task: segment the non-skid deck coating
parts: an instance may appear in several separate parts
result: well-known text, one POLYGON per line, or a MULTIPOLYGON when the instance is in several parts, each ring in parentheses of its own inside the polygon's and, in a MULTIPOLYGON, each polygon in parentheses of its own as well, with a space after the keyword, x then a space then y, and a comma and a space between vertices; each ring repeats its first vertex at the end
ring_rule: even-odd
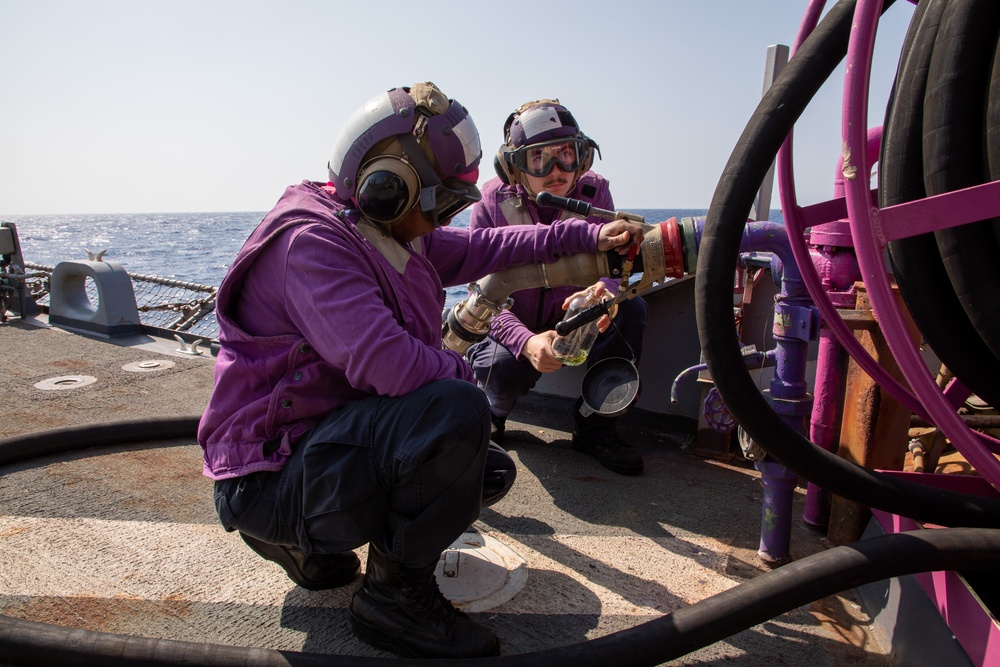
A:
MULTIPOLYGON (((0 466, 0 614, 96 631, 222 644, 348 655, 387 655, 356 640, 347 628, 346 611, 354 585, 333 591, 310 592, 295 586, 278 566, 262 560, 218 524, 211 501, 211 482, 202 476, 200 452, 193 438, 95 449, 0 466)), ((718 593, 767 570, 757 561, 761 484, 753 468, 703 459, 688 452, 694 438, 687 424, 627 414, 623 431, 645 453, 646 473, 636 478, 619 476, 569 448, 569 418, 559 400, 534 399, 517 409, 508 423, 506 446, 519 465, 518 482, 506 498, 483 512, 474 529, 503 543, 527 561, 527 584, 510 601, 474 616, 497 631, 505 656, 570 644, 632 627, 718 593)), ((212 358, 175 355, 176 341, 160 341, 158 345, 122 346, 16 320, 0 328, 0 382, 3 388, 2 437, 81 424, 199 414, 211 390, 212 358), (93 376, 97 381, 75 389, 41 390, 33 385, 56 376, 93 376), (175 362, 158 371, 138 372, 122 367, 159 359, 175 362)), ((867 618, 849 593, 815 602, 691 654, 671 664, 784 665, 885 665, 890 663, 870 637, 867 618)), ((792 556, 800 558, 823 548, 822 539, 796 520, 793 526, 792 556)), ((796 517, 800 516, 805 492, 796 495, 796 517)))

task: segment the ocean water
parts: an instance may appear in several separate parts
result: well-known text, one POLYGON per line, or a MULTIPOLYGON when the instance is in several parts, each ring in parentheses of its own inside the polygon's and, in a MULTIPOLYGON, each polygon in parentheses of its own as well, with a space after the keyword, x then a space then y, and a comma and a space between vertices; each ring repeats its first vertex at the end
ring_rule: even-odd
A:
MULTIPOLYGON (((121 264, 129 273, 151 275, 216 287, 220 283, 237 252, 266 212, 218 212, 202 213, 20 215, 0 217, 16 225, 25 260, 44 265, 54 265, 60 261, 86 259, 89 251, 95 254, 104 251, 103 258, 121 264)), ((675 217, 680 218, 706 215, 708 209, 620 209, 643 216, 651 224, 675 217)), ((449 289, 448 304, 452 303, 465 295, 465 286, 449 289)), ((469 211, 463 211, 451 223, 457 227, 468 227, 469 211)), ((780 211, 774 210, 770 219, 781 222, 780 211)))
POLYGON ((130 273, 153 275, 212 286, 220 283, 237 251, 264 216, 264 212, 230 212, 224 213, 90 214, 5 216, 1 219, 16 224, 25 261, 54 266, 59 261, 88 259, 88 250, 94 254, 104 252, 103 259, 120 263, 130 273))

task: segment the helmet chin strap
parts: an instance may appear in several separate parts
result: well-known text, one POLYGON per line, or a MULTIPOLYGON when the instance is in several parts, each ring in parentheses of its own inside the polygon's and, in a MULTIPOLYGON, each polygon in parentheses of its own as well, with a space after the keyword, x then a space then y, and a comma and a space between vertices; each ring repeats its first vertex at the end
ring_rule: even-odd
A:
MULTIPOLYGON (((420 146, 416 138, 410 134, 405 134, 397 137, 405 155, 416 172, 420 181, 420 192, 417 198, 421 212, 425 214, 432 211, 437 207, 436 194, 438 187, 444 185, 441 178, 420 146)), ((441 227, 445 222, 444 220, 431 223, 436 227, 441 227)))

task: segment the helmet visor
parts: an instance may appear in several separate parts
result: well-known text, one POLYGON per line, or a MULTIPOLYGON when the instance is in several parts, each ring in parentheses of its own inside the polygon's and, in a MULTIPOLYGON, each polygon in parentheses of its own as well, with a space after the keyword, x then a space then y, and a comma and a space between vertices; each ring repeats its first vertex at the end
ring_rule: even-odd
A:
POLYGON ((589 147, 584 139, 574 138, 569 140, 563 139, 526 146, 515 150, 510 153, 511 164, 525 174, 536 177, 543 177, 548 175, 557 163, 565 173, 572 173, 577 171, 583 163, 589 147))
POLYGON ((481 200, 481 194, 477 186, 473 183, 469 183, 458 178, 448 178, 442 183, 423 188, 421 192, 421 209, 426 218, 436 227, 446 225, 450 219, 469 206, 481 200))

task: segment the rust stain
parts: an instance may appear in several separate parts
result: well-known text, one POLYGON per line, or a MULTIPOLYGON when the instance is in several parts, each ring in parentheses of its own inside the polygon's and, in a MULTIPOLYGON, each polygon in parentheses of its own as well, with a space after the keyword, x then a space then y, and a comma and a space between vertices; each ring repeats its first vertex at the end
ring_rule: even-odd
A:
POLYGON ((0 538, 10 538, 29 531, 29 528, 26 526, 14 526, 0 532, 0 538))
POLYGON ((834 636, 842 642, 859 650, 863 656, 866 648, 870 645, 871 641, 862 621, 852 615, 849 610, 845 609, 843 601, 834 597, 828 597, 813 602, 809 606, 809 613, 825 628, 834 636))
POLYGON ((190 601, 171 599, 153 601, 119 596, 112 599, 80 596, 56 597, 37 597, 3 607, 3 613, 13 617, 74 628, 101 631, 112 631, 132 628, 137 618, 146 624, 158 616, 176 618, 190 616, 195 604, 190 601))

